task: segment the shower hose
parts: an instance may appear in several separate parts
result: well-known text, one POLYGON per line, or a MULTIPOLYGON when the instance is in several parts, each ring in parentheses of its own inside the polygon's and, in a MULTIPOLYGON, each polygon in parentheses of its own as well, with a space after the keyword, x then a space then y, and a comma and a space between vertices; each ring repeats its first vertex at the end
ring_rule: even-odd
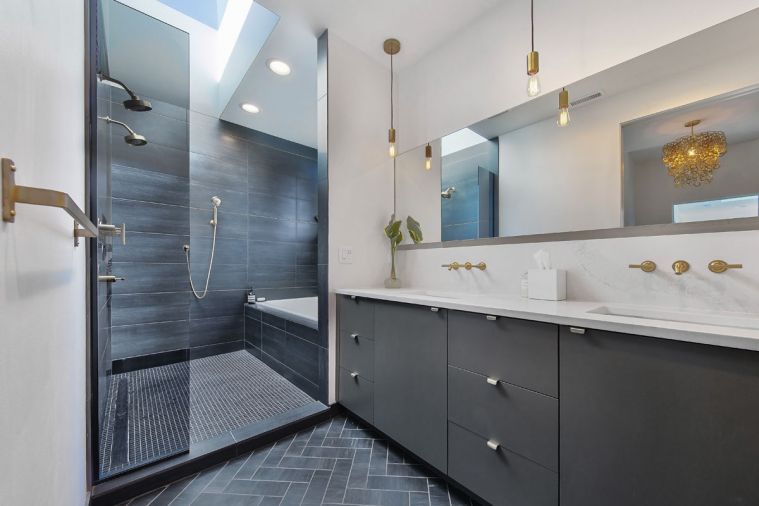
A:
POLYGON ((216 232, 218 224, 218 216, 215 212, 213 223, 213 233, 212 246, 208 270, 205 285, 202 294, 199 294, 194 285, 192 275, 189 253, 190 249, 189 245, 185 245, 184 249, 191 288, 194 295, 197 299, 201 300, 205 298, 208 292, 211 272, 214 259, 216 236, 216 232))

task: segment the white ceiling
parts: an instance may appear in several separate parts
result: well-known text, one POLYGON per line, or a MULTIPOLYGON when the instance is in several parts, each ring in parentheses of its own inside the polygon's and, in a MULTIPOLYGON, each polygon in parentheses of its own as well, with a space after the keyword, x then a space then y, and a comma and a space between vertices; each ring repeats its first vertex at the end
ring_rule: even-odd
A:
POLYGON ((280 16, 280 20, 264 47, 248 71, 221 116, 223 119, 312 147, 316 146, 316 39, 325 29, 345 40, 382 64, 390 64, 387 55, 383 52, 382 43, 387 37, 396 37, 402 42, 402 50, 395 60, 397 70, 411 65, 452 35, 505 0, 275 0, 256 0, 259 4, 280 16), (266 62, 270 58, 279 58, 289 63, 294 71, 287 77, 276 76, 267 69, 266 62), (261 113, 254 115, 243 112, 239 107, 242 102, 251 102, 260 107, 261 113))

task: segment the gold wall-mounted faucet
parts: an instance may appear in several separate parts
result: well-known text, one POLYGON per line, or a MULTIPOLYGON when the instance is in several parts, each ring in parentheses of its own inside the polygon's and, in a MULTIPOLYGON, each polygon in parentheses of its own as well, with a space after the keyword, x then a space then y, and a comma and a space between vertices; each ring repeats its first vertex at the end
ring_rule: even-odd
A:
POLYGON ((451 270, 457 270, 463 266, 458 262, 455 261, 449 264, 444 264, 440 267, 446 268, 450 271, 451 270))
POLYGON ((657 267, 656 263, 650 260, 646 260, 638 264, 630 264, 628 267, 632 269, 639 269, 646 273, 650 273, 655 271, 657 267))
POLYGON ((471 262, 467 261, 464 265, 464 266, 466 270, 470 270, 473 268, 483 271, 487 268, 487 266, 484 261, 483 263, 482 261, 476 264, 472 264, 471 262))
POLYGON ((690 265, 687 261, 683 260, 677 260, 672 264, 672 268, 676 275, 681 275, 686 272, 690 269, 690 265))
POLYGON ((723 260, 714 260, 708 264, 708 267, 711 272, 720 274, 725 272, 730 269, 740 269, 744 268, 742 264, 729 264, 723 260))

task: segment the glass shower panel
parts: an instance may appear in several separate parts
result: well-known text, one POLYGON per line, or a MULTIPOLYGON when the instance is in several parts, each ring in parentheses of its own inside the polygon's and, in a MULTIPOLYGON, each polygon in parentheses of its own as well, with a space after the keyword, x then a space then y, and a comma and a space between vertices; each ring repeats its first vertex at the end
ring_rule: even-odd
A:
POLYGON ((100 0, 98 4, 97 182, 100 237, 97 250, 98 276, 96 287, 99 302, 97 347, 98 453, 99 478, 101 480, 190 450, 190 422, 189 315, 191 296, 183 249, 190 236, 188 111, 189 107, 189 34, 113 0, 100 0))

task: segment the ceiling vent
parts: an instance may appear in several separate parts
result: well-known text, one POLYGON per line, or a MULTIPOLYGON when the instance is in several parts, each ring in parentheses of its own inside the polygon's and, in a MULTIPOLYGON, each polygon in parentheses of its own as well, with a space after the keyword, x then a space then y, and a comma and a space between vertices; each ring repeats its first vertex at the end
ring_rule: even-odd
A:
POLYGON ((571 107, 576 107, 582 105, 599 98, 604 94, 600 91, 594 93, 570 102, 571 107))

